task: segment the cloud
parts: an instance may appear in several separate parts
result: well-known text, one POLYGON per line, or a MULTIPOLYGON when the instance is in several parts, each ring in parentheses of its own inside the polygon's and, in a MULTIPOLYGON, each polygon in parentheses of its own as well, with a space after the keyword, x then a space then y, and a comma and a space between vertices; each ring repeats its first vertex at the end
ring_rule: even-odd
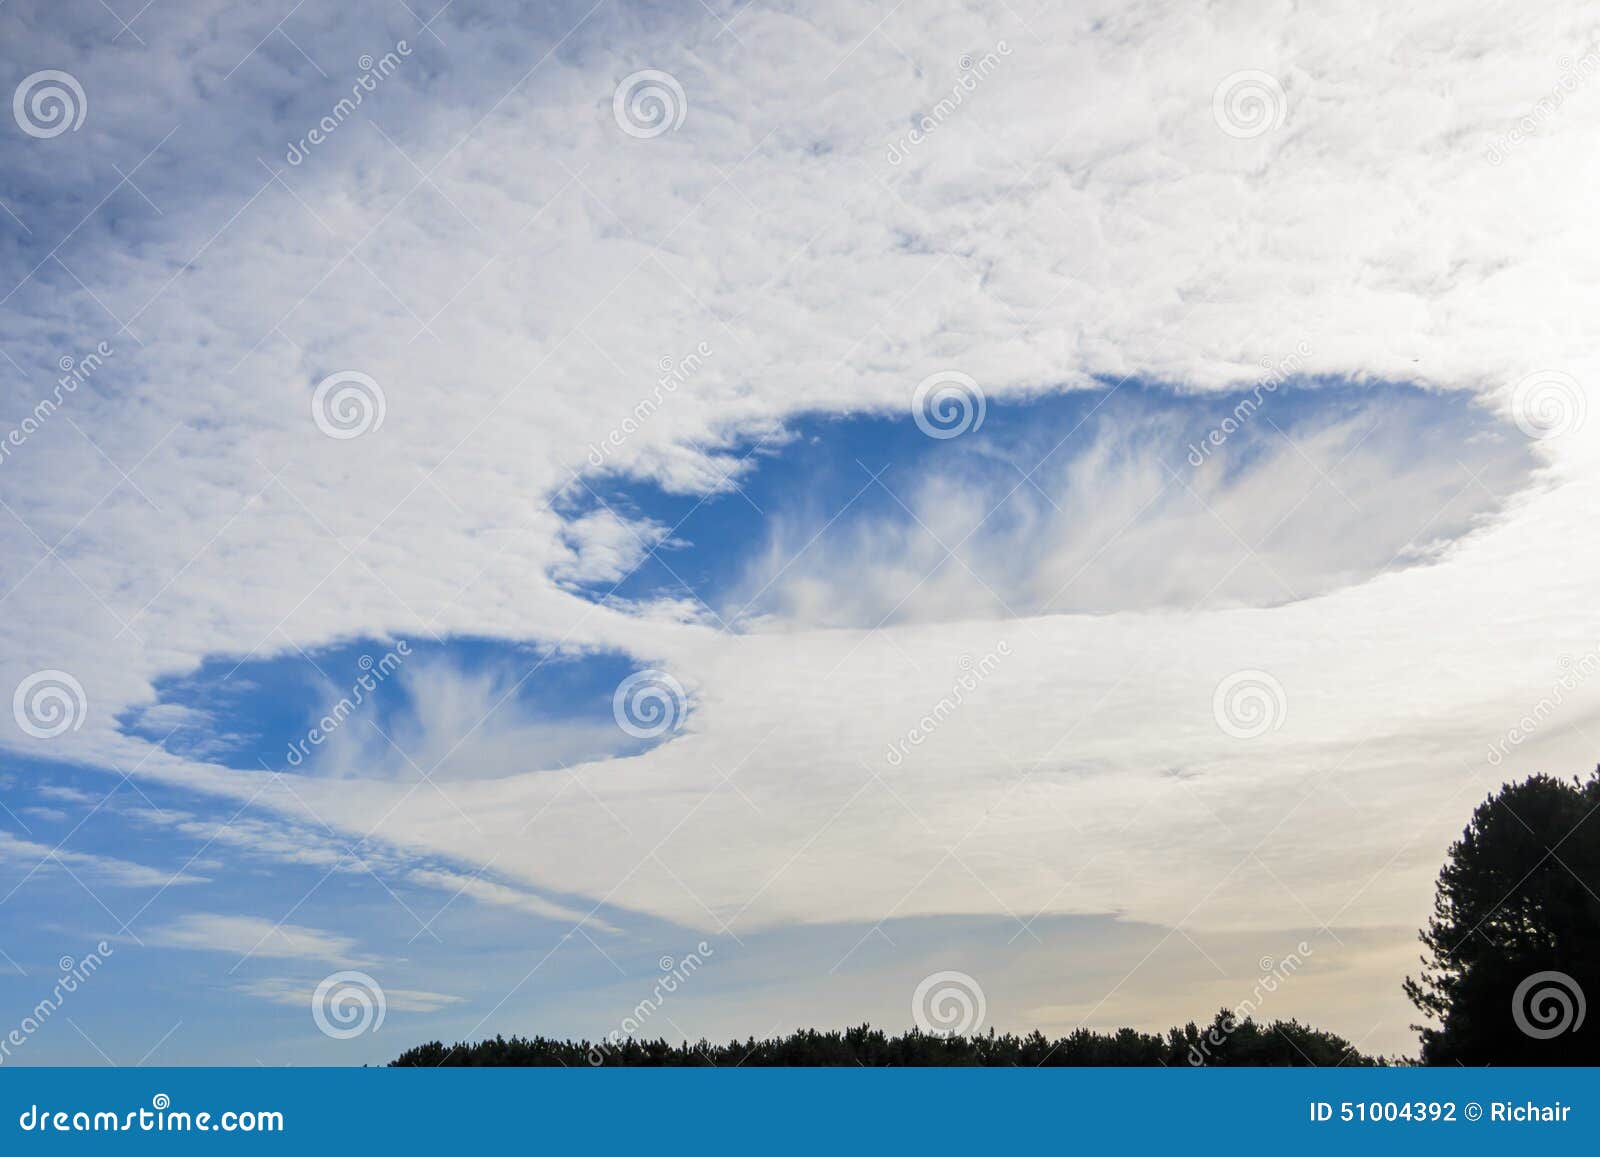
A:
POLYGON ((617 933, 618 928, 586 909, 582 911, 550 902, 538 896, 478 877, 445 871, 418 869, 407 874, 409 879, 418 884, 452 891, 486 903, 514 908, 547 919, 583 924, 608 933, 617 933))
MULTIPOLYGON (((858 478, 891 501, 870 514, 807 502, 778 504, 766 512, 766 538, 744 563, 745 575, 727 600, 724 617, 763 612, 787 624, 858 627, 929 620, 1171 608, 1188 611, 1284 604, 1328 592, 1406 565, 1435 560, 1452 541, 1487 522, 1526 481, 1526 442, 1501 437, 1489 418, 1414 392, 1351 396, 1302 388, 1277 394, 1275 410, 1260 406, 1202 453, 1193 444, 1206 441, 1193 406, 1150 393, 1103 399, 1090 415, 1057 424, 1071 435, 1069 446, 1049 446, 1057 437, 985 439, 981 451, 940 453, 908 464, 888 461, 875 477, 862 465, 858 478)), ((1226 401, 1211 421, 1233 421, 1226 401)))
POLYGON ((356 952, 355 941, 348 937, 312 928, 252 916, 199 913, 190 913, 165 926, 153 930, 145 939, 154 946, 225 953, 246 957, 323 961, 327 963, 356 965, 369 961, 356 952))
POLYGON ((42 797, 70 803, 99 803, 100 797, 73 787, 61 785, 47 784, 42 784, 35 789, 37 794, 42 797))
POLYGON ((121 887, 149 887, 164 888, 168 886, 204 883, 206 878, 181 871, 176 872, 147 866, 119 858, 70 850, 30 841, 0 830, 0 861, 28 866, 30 875, 37 870, 49 871, 58 867, 69 874, 82 873, 94 881, 121 887))
MULTIPOLYGON (((303 981, 280 978, 266 978, 237 986, 239 991, 247 995, 285 1005, 302 1008, 310 1006, 317 984, 317 980, 303 981)), ((404 1012, 431 1013, 463 1001, 461 997, 428 991, 391 988, 384 985, 383 992, 387 1010, 404 1012)))

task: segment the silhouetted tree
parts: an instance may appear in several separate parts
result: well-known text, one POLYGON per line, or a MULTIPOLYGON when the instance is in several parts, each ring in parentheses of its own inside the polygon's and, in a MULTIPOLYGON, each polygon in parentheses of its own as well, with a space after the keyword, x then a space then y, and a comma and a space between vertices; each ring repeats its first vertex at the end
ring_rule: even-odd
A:
POLYGON ((1439 875, 1433 917, 1419 935, 1426 948, 1421 978, 1405 980, 1406 995, 1436 1026, 1420 1025, 1423 1064, 1600 1064, 1600 1030, 1585 1016, 1587 996, 1600 995, 1600 800, 1600 771, 1586 781, 1565 782, 1542 774, 1505 787, 1479 805, 1439 875))
POLYGON ((1231 1066, 1371 1065, 1382 1062, 1361 1055, 1344 1039, 1289 1021, 1261 1027, 1248 1019, 1237 1021, 1224 1009, 1206 1031, 1191 1023, 1162 1037, 1125 1028, 1109 1034, 1083 1029, 1053 1041, 1036 1031, 1024 1036, 991 1033, 977 1036, 945 1036, 913 1031, 894 1037, 864 1025, 840 1031, 800 1030, 786 1037, 717 1044, 623 1039, 611 1044, 517 1036, 447 1046, 435 1041, 409 1050, 391 1063, 397 1067, 585 1066, 590 1065, 645 1067, 892 1066, 1231 1066))

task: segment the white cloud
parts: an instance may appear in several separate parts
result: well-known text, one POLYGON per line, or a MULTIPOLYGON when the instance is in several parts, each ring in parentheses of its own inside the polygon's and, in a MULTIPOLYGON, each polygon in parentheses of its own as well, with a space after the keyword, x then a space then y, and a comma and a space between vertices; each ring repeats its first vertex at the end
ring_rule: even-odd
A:
POLYGON ((42 797, 70 803, 97 803, 102 798, 79 789, 67 786, 48 784, 42 784, 36 788, 36 793, 42 797))
POLYGON ((351 938, 317 929, 250 916, 201 913, 191 913, 151 932, 145 939, 150 944, 164 947, 228 953, 243 957, 313 960, 336 964, 359 964, 364 962, 351 938))
POLYGON ((21 838, 0 830, 0 862, 28 866, 30 876, 35 871, 50 872, 57 868, 67 872, 86 875, 93 881, 115 886, 164 888, 168 886, 204 883, 206 878, 184 872, 155 868, 118 858, 71 850, 21 838))
MULTIPOLYGON (((301 981, 284 978, 266 978, 240 985, 237 990, 247 995, 294 1007, 305 1008, 310 1006, 317 986, 318 980, 301 981)), ((387 1011, 430 1013, 461 1002, 462 997, 422 990, 401 989, 382 987, 387 1011)))

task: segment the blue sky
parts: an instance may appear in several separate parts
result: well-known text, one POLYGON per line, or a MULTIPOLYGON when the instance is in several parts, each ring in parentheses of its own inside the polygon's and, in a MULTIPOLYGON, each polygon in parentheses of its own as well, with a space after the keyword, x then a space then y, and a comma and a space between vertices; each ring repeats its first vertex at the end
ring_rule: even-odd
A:
MULTIPOLYGON (((1399 992, 1440 857, 1472 804, 1511 771, 1485 754, 1600 647, 1588 575, 1597 455, 1588 338, 1600 252, 1590 220, 1593 18, 1537 4, 1512 33, 1491 13, 1384 12, 1372 18, 1394 57, 1352 51, 1311 14, 1168 5, 788 6, 717 4, 154 6, 12 3, 0 9, 0 62, 15 99, 0 144, 0 683, 14 698, 0 741, 0 1013, 20 1023, 71 959, 108 945, 105 967, 15 1050, 16 1063, 370 1063, 432 1036, 610 1032, 687 952, 712 961, 646 1032, 728 1036, 866 1020, 904 1028, 924 977, 964 973, 998 1028, 1165 1027, 1247 998, 1269 959, 1308 958, 1265 1015, 1300 1015, 1382 1051, 1409 1048, 1413 1015, 1399 992), (383 1027, 330 1035, 312 1013, 322 981, 355 972, 384 997, 383 1027)), ((1518 770, 1578 771, 1592 763, 1593 692, 1575 684, 1517 749, 1518 770)))

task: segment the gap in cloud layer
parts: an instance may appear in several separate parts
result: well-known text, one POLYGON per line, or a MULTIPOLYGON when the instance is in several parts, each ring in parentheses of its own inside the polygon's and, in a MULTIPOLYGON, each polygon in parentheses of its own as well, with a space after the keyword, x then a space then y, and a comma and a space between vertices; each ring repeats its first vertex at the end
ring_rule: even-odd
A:
POLYGON ((638 665, 619 653, 570 653, 489 639, 462 638, 445 640, 356 640, 306 653, 295 651, 264 659, 209 658, 193 673, 158 680, 156 703, 127 712, 118 721, 123 730, 182 755, 244 769, 289 770, 308 774, 410 781, 425 772, 435 780, 488 779, 636 754, 670 734, 640 736, 621 729, 613 714, 613 693, 638 665))
POLYGON ((1278 605, 1326 593, 1398 568, 1427 562, 1498 512, 1528 481, 1536 462, 1527 441, 1464 394, 1430 391, 1404 384, 1266 379, 1266 385, 1224 394, 1192 394, 1148 384, 987 403, 980 423, 954 437, 929 437, 909 415, 809 416, 742 448, 742 468, 711 493, 683 494, 652 481, 606 474, 574 486, 562 511, 577 564, 554 577, 587 598, 639 607, 661 607, 735 629, 787 624, 854 628, 906 621, 1278 605))

